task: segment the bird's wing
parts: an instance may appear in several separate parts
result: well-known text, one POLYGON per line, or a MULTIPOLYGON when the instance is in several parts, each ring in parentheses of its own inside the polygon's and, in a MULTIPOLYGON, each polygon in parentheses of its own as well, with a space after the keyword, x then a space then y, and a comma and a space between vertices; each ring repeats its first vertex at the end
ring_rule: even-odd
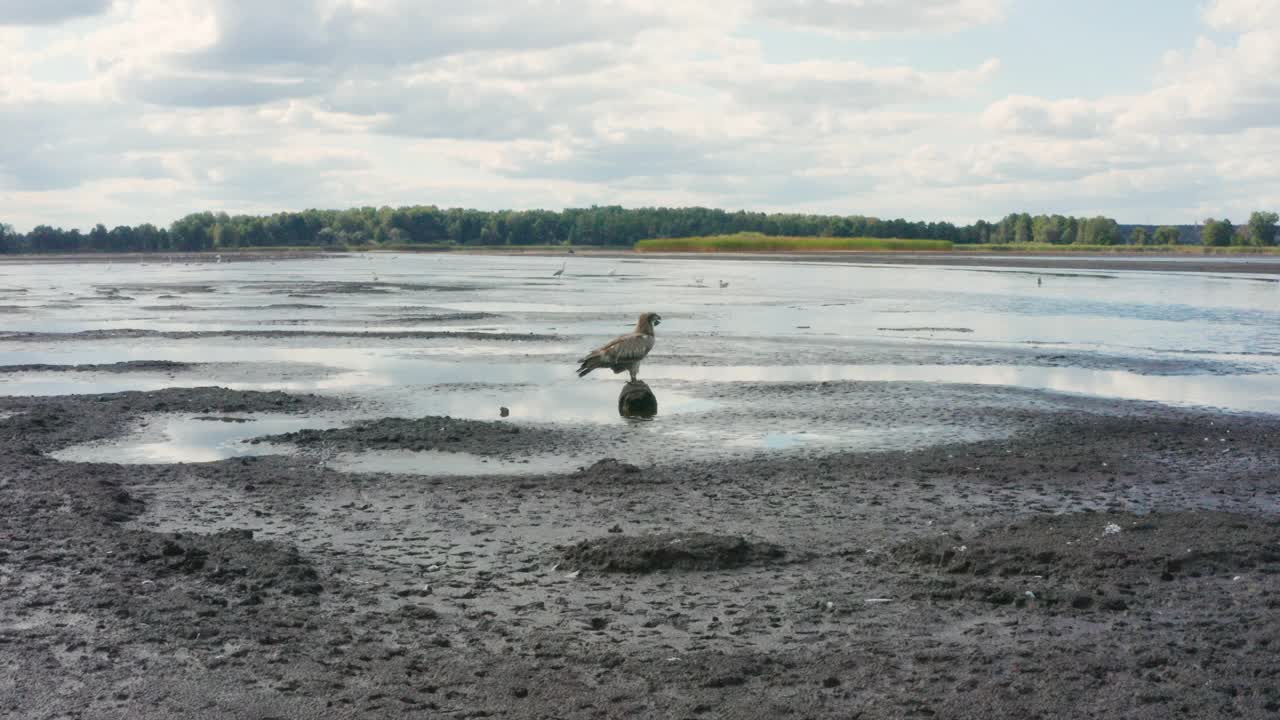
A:
POLYGON ((593 352, 590 357, 597 357, 605 363, 612 365, 636 362, 643 359, 654 346, 654 336, 638 333, 633 333, 619 337, 593 352))

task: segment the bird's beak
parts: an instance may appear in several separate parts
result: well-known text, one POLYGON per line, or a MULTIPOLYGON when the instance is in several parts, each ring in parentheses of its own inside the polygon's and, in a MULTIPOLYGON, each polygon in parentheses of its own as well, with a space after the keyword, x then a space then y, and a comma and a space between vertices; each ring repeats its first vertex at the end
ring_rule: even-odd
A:
POLYGON ((655 314, 652 318, 652 324, 655 326, 659 325, 661 321, 661 317, 655 314))

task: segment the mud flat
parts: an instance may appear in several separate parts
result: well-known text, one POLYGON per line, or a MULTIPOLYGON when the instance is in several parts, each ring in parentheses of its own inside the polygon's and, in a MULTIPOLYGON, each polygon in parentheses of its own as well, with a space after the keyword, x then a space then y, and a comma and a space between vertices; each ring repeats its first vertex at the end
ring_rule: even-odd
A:
POLYGON ((425 417, 421 418, 387 418, 336 429, 307 430, 255 438, 252 442, 286 443, 307 449, 320 448, 342 452, 391 449, 420 451, 439 450, 486 455, 534 454, 553 444, 557 451, 564 451, 560 444, 569 440, 564 433, 541 428, 525 428, 509 423, 476 421, 445 417, 425 417))
MULTIPOLYGON (((138 414, 171 411, 216 415, 323 410, 326 398, 201 388, 0 401, 0 715, 25 718, 312 717, 352 718, 845 717, 941 717, 1256 718, 1280 713, 1280 432, 1280 418, 1177 410, 1122 402, 1046 402, 1023 412, 1018 431, 1005 439, 887 452, 637 466, 604 458, 573 473, 522 478, 343 474, 299 455, 146 466, 56 462, 46 455, 62 446, 122 434, 138 414)), ((459 432, 492 433, 485 423, 459 432)))
MULTIPOLYGON (((217 263, 220 253, 153 252, 149 253, 88 253, 52 254, 0 255, 0 264, 22 265, 31 264, 139 263, 156 265, 175 264, 217 263)), ((257 251, 229 252, 222 254, 222 262, 275 262, 287 260, 304 260, 343 257, 343 253, 316 251, 287 251, 261 250, 257 251)))
MULTIPOLYGON (((649 258, 778 262, 871 264, 971 267, 1044 268, 1093 271, 1102 270, 1125 270, 1171 272, 1280 274, 1280 258, 1274 255, 1247 255, 1205 256, 1201 255, 1101 254, 1035 252, 1027 254, 1012 253, 942 252, 935 253, 850 251, 846 252, 764 253, 721 252, 704 253, 636 252, 611 250, 582 250, 581 255, 589 257, 633 258, 649 258)), ((551 251, 514 251, 503 254, 522 255, 562 255, 551 251)))
POLYGON ((199 366, 194 363, 152 360, 126 361, 112 363, 84 364, 32 364, 0 365, 0 374, 27 372, 90 372, 113 373, 152 372, 166 372, 187 371, 199 366))
POLYGON ((192 340, 215 338, 243 338, 266 339, 319 338, 422 339, 484 340, 507 341, 517 340, 536 341, 558 340, 560 336, 545 334, 462 331, 387 331, 373 330, 348 332, 312 330, 229 330, 207 331, 168 331, 128 328, 104 330, 91 330, 61 333, 47 332, 0 332, 0 341, 27 342, 62 342, 137 339, 192 340))

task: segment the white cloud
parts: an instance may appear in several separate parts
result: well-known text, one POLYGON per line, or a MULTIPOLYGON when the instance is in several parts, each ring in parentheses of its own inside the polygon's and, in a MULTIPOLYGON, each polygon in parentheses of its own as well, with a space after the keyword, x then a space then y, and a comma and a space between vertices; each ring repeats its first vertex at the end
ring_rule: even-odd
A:
POLYGON ((1051 101, 1029 96, 1011 96, 989 106, 983 115, 983 121, 988 128, 1004 133, 1072 137, 1093 137, 1108 132, 1113 119, 1109 110, 1096 102, 1080 99, 1074 99, 1051 101))
POLYGON ((0 25, 46 25, 59 23, 70 19, 95 15, 105 12, 111 5, 112 0, 0 0, 0 25))
POLYGON ((1110 133, 1234 133, 1254 128, 1280 126, 1280 3, 1275 0, 1215 0, 1203 11, 1206 24, 1213 29, 1235 34, 1226 45, 1202 36, 1188 52, 1170 51, 1163 59, 1162 73, 1147 92, 1126 96, 1049 100, 1037 97, 1011 96, 989 106, 983 116, 990 128, 1005 132, 1089 138, 1110 133))
POLYGON ((1207 24, 1217 30, 1228 31, 1249 32, 1255 30, 1280 26, 1280 4, 1270 0, 1213 0, 1204 13, 1207 24))
POLYGON ((766 19, 806 28, 864 37, 922 31, 952 31, 996 22, 1003 18, 1006 4, 1004 0, 755 0, 756 11, 766 19))
MULTIPOLYGON (((1165 213, 1158 221, 1186 220, 1276 198, 1280 153, 1280 2, 1217 0, 1205 8, 1201 19, 1214 34, 1182 52, 1170 52, 1146 93, 1082 97, 990 96, 993 82, 1004 81, 1000 46, 974 45, 963 63, 940 64, 935 56, 858 54, 863 38, 910 33, 952 33, 1004 21, 1004 0, 714 0, 688 4, 625 0, 479 0, 469 3, 402 0, 118 0, 39 5, 44 23, 85 16, 74 24, 0 26, 0 220, 18 225, 164 222, 200 208, 248 211, 418 202, 489 207, 525 207, 599 203, 691 203, 772 210, 795 209, 965 220, 1023 209, 1069 212, 1165 213), (764 35, 781 27, 788 39, 815 37, 826 50, 791 48, 782 62, 764 35)), ((14 19, 16 5, 0 2, 0 18, 14 19)))

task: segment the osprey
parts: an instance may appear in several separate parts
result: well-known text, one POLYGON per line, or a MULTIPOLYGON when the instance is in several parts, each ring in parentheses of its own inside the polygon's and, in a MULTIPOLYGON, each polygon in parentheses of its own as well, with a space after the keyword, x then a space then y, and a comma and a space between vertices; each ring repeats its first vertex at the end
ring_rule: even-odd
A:
POLYGON ((655 341, 654 327, 660 324, 661 318, 657 313, 648 312, 640 315, 634 331, 619 337, 590 353, 580 361, 581 364, 577 371, 579 378, 598 368, 608 368, 616 374, 625 370, 629 372, 632 381, 636 380, 639 365, 653 347, 655 341))

